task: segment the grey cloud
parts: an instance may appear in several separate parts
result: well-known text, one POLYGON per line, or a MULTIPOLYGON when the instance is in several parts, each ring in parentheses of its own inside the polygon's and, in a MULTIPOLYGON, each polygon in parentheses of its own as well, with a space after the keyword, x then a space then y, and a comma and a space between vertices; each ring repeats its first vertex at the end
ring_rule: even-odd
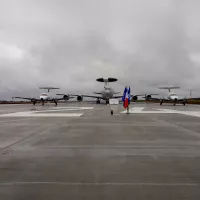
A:
POLYGON ((9 98, 14 94, 27 95, 27 90, 30 95, 38 95, 38 86, 45 85, 62 87, 61 91, 70 92, 80 92, 89 93, 101 89, 102 85, 94 81, 99 77, 110 76, 119 78, 119 82, 112 86, 118 91, 122 91, 125 84, 131 85, 133 93, 146 92, 158 92, 157 85, 178 85, 183 88, 179 93, 188 94, 185 88, 193 88, 200 91, 199 84, 200 47, 199 43, 200 39, 198 32, 200 28, 198 21, 200 4, 195 1, 177 1, 167 0, 141 1, 137 0, 117 1, 77 1, 51 1, 47 0, 37 1, 14 1, 12 8, 6 0, 3 7, 0 6, 0 45, 13 45, 20 49, 23 53, 23 57, 18 59, 13 57, 0 58, 1 89, 3 97, 9 98))

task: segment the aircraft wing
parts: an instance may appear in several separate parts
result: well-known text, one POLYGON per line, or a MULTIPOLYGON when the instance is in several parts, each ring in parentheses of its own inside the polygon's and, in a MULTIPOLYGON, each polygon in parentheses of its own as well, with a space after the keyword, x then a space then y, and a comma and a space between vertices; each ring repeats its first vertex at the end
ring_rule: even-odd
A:
POLYGON ((124 96, 122 95, 118 96, 114 96, 111 98, 122 98, 124 96))
POLYGON ((40 101, 40 99, 33 98, 23 97, 12 97, 12 99, 16 99, 14 98, 18 99, 22 99, 29 100, 32 101, 30 100, 40 101))
MULTIPOLYGON (((144 96, 146 94, 140 94, 138 95, 130 95, 131 98, 135 96, 138 96, 136 97, 140 96, 144 96)), ((122 95, 118 96, 114 96, 111 98, 122 98, 124 96, 122 95)))
POLYGON ((74 96, 78 97, 79 96, 92 98, 103 99, 102 96, 98 96, 90 95, 79 95, 73 94, 69 94, 69 96, 74 96))
POLYGON ((200 97, 196 97, 194 98, 185 98, 188 100, 200 100, 200 97))
MULTIPOLYGON (((152 97, 147 100, 157 100, 158 101, 162 99, 164 100, 168 100, 169 99, 161 98, 156 98, 152 97)), ((143 98, 145 98, 144 96, 143 98)))
MULTIPOLYGON (((66 99, 62 97, 63 98, 54 98, 59 101, 62 100, 66 100, 66 99)), ((68 97, 69 99, 68 100, 73 98, 75 97, 68 97)), ((50 99, 50 101, 54 100, 55 99, 50 99)))
POLYGON ((92 92, 95 94, 100 94, 101 96, 101 92, 92 92))

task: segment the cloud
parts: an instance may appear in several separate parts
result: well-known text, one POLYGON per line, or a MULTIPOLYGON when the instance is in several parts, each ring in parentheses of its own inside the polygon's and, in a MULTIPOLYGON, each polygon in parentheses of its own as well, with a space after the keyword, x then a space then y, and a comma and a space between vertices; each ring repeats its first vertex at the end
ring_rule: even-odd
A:
MULTIPOLYGON (((194 88, 198 91, 200 83, 198 75, 200 71, 199 53, 200 49, 200 40, 199 32, 200 26, 198 22, 200 4, 196 1, 182 1, 164 0, 142 1, 136 0, 116 1, 112 0, 102 1, 82 0, 68 1, 62 1, 44 0, 38 1, 29 0, 25 1, 21 0, 17 1, 13 1, 12 6, 6 1, 0 3, 0 70, 1 90, 4 91, 3 97, 8 98, 16 94, 27 95, 27 90, 30 95, 38 95, 38 86, 50 86, 61 87, 63 91, 87 93, 100 90, 103 85, 94 81, 99 77, 117 77, 120 81, 112 85, 118 92, 123 90, 124 85, 128 84, 132 86, 132 91, 136 93, 157 91, 157 85, 178 85, 184 88, 194 88)), ((182 90, 183 95, 188 92, 182 90)))

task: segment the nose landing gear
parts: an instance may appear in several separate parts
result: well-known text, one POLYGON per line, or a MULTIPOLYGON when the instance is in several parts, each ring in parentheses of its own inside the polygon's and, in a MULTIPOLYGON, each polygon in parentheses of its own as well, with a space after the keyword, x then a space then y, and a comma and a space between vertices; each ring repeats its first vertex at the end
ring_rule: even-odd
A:
POLYGON ((175 106, 177 102, 177 98, 175 98, 174 101, 174 106, 175 106))
POLYGON ((44 99, 43 98, 41 99, 42 105, 44 105, 44 99))

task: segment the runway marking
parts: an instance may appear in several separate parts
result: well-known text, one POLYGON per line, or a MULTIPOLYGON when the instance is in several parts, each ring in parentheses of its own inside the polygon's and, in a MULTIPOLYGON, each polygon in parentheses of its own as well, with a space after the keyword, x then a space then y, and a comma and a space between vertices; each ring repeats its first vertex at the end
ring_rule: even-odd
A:
MULTIPOLYGON (((166 109, 157 109, 157 111, 144 111, 142 110, 146 107, 132 107, 134 108, 130 108, 129 111, 130 114, 181 114, 191 116, 200 117, 200 110, 199 112, 195 111, 182 111, 178 110, 166 109)), ((128 112, 126 110, 119 113, 125 114, 128 112)))
POLYGON ((5 114, 0 115, 0 117, 80 117, 80 116, 84 114, 82 113, 55 113, 57 114, 53 113, 41 113, 41 114, 34 112, 19 112, 15 113, 5 114))
POLYGON ((163 183, 145 182, 108 182, 0 182, 0 185, 3 186, 23 185, 59 185, 76 186, 184 186, 195 187, 199 187, 200 185, 200 184, 196 183, 163 183))
POLYGON ((52 108, 52 110, 57 110, 62 109, 60 110, 68 109, 81 110, 87 110, 94 109, 94 107, 54 107, 56 108, 52 108))
MULTIPOLYGON (((142 110, 146 107, 133 107, 129 109, 129 112, 132 113, 140 113, 144 111, 142 110)), ((126 109, 125 111, 120 112, 122 113, 127 113, 126 109)))
POLYGON ((2 114, 1 113, 0 117, 79 117, 83 115, 85 113, 56 113, 55 112, 66 111, 73 111, 86 110, 90 110, 94 108, 95 107, 63 107, 64 108, 60 107, 61 108, 44 110, 36 111, 28 111, 12 113, 2 114), (49 113, 49 112, 53 112, 55 113, 49 113))

